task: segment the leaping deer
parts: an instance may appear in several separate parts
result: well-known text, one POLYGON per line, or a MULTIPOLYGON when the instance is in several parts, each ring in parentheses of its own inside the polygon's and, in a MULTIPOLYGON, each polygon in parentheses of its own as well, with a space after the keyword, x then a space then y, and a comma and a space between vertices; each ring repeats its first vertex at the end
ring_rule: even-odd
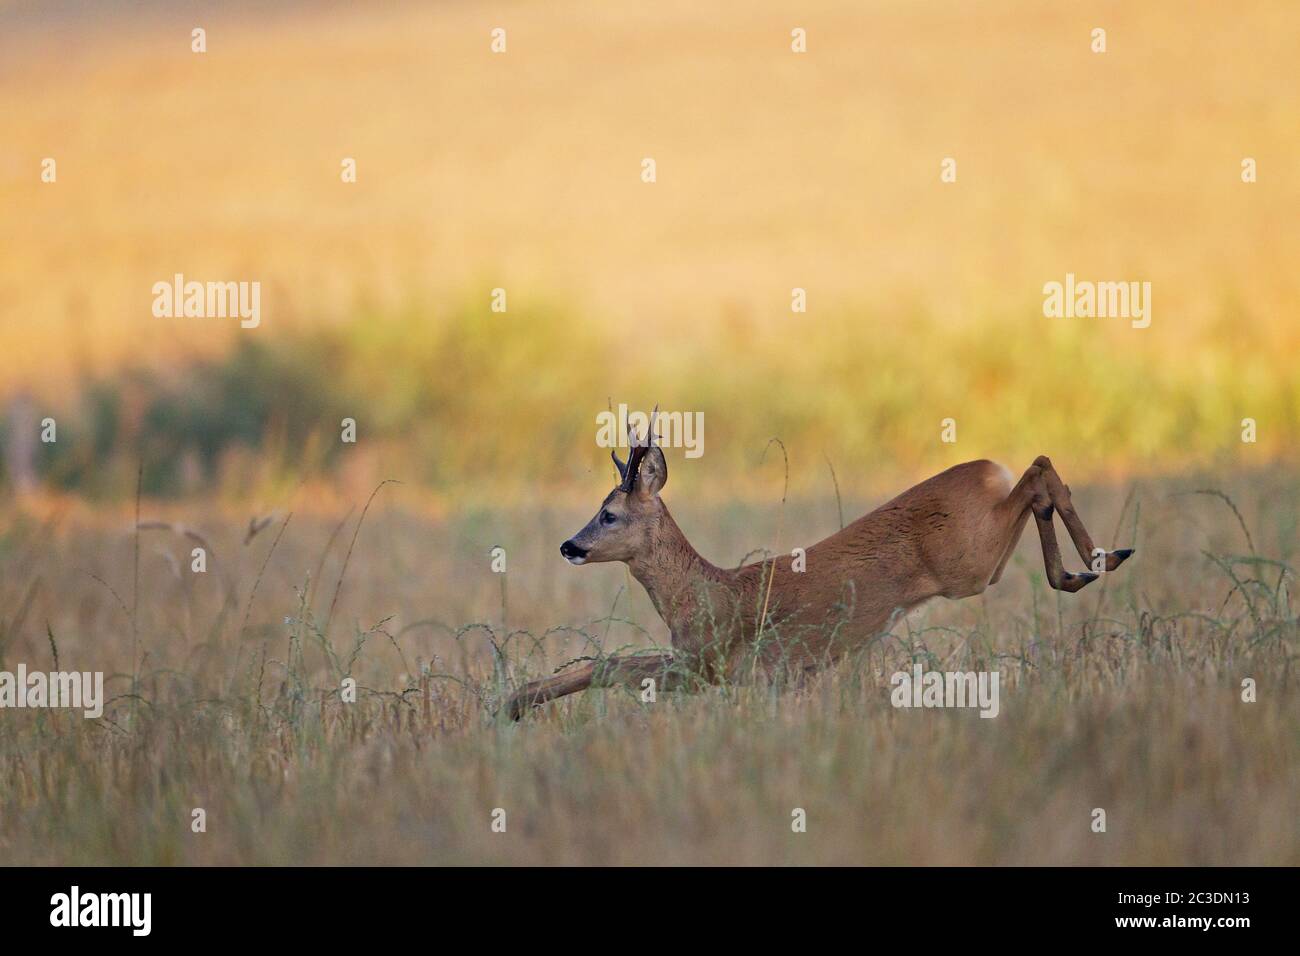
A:
POLYGON ((783 667, 810 673, 886 630, 896 616, 936 596, 957 599, 979 594, 1001 577, 1031 512, 1037 524, 1048 580, 1053 589, 1074 593, 1100 576, 1093 571, 1065 571, 1052 522, 1058 512, 1085 565, 1113 570, 1133 554, 1133 549, 1097 550, 1071 502, 1070 492, 1047 457, 1039 456, 1014 485, 1011 471, 987 459, 960 464, 923 481, 805 551, 805 570, 795 571, 793 557, 780 556, 728 570, 710 564, 692 547, 659 496, 668 478, 665 456, 653 440, 653 416, 644 439, 629 434, 630 454, 626 465, 611 451, 620 480, 588 524, 559 548, 572 565, 622 560, 643 587, 670 631, 673 653, 608 657, 525 685, 509 701, 508 714, 517 721, 527 708, 592 687, 640 686, 648 676, 662 689, 745 678, 761 665, 769 674, 783 667))

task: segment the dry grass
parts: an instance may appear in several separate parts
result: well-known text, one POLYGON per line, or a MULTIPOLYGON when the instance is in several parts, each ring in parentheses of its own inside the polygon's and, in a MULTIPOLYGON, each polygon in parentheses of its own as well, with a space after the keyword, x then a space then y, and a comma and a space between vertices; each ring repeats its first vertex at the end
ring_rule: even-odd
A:
MULTIPOLYGON (((505 685, 576 656, 666 640, 640 589, 628 594, 620 567, 568 568, 554 555, 555 543, 587 517, 576 511, 486 512, 433 521, 408 507, 401 488, 382 489, 357 537, 335 607, 335 588, 356 523, 300 509, 241 545, 247 520, 191 504, 161 517, 204 535, 214 552, 206 577, 187 572, 191 537, 156 528, 141 535, 139 697, 130 697, 133 523, 40 522, 14 515, 0 552, 1 655, 5 666, 51 667, 54 646, 64 667, 108 670, 115 700, 98 723, 60 712, 5 712, 0 723, 0 852, 7 863, 273 863, 668 862, 1297 864, 1300 712, 1294 687, 1297 622, 1287 561, 1294 561, 1300 483, 1293 474, 1245 475, 1225 486, 1251 535, 1250 546, 1235 515, 1195 478, 1137 485, 1122 517, 1125 487, 1078 489, 1074 498, 1100 539, 1139 548, 1122 571, 1072 598, 1047 590, 1031 530, 1002 584, 978 600, 930 605, 861 657, 799 691, 765 687, 727 688, 645 704, 618 692, 570 698, 519 726, 494 723, 489 711, 505 685), (887 676, 916 658, 947 669, 998 668, 1003 678, 1002 715, 891 709, 887 676), (357 704, 341 704, 336 691, 349 672, 362 687, 357 704), (509 554, 505 578, 489 572, 489 549, 499 543, 509 554), (1259 683, 1258 703, 1241 703, 1238 684, 1247 675, 1259 683), (1092 807, 1107 808, 1109 833, 1089 832, 1092 807), (790 833, 791 808, 808 810, 808 833, 790 833), (208 833, 190 833, 191 808, 206 808, 208 833), (507 809, 507 834, 489 830, 494 807, 507 809)), ((722 515, 669 500, 688 533, 709 557, 730 562, 776 534, 776 509, 735 502, 722 515)), ((789 503, 784 536, 817 538, 838 526, 834 499, 789 503)), ((145 501, 145 520, 159 520, 159 507, 145 501)), ((869 504, 849 498, 849 516, 869 504)))

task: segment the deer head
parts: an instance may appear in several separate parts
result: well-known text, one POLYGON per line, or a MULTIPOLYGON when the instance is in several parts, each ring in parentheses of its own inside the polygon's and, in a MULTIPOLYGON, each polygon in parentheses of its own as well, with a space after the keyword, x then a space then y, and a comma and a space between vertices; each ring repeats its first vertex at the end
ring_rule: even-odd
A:
POLYGON ((629 429, 629 457, 627 463, 621 462, 614 450, 610 453, 620 478, 619 484, 607 495, 595 516, 578 532, 561 545, 560 552, 571 564, 579 565, 591 562, 630 561, 644 551, 662 510, 659 494, 666 482, 667 472, 666 460, 660 448, 654 444, 654 430, 657 411, 656 405, 645 436, 638 438, 634 429, 629 429))

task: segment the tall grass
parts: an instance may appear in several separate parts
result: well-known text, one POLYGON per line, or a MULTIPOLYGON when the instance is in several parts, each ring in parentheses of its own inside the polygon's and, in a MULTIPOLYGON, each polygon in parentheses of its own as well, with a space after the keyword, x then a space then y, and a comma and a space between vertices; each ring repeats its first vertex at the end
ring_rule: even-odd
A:
MULTIPOLYGON (((553 544, 586 516, 578 511, 495 511, 434 521, 407 509, 400 488, 383 490, 363 524, 303 515, 241 545, 243 525, 186 505, 173 523, 201 529, 216 555, 209 576, 172 570, 194 541, 164 530, 142 531, 138 695, 130 695, 132 617, 120 600, 135 536, 130 528, 12 523, 0 543, 0 668, 53 666, 108 670, 112 700, 101 722, 58 711, 5 711, 0 722, 0 843, 6 862, 189 863, 431 862, 1298 863, 1298 711, 1293 672, 1299 626, 1293 600, 1297 485, 1294 474, 1244 474, 1223 488, 1249 531, 1195 478, 1139 484, 1127 509, 1117 488, 1076 488, 1075 501, 1099 537, 1139 548, 1125 568, 1074 597, 1048 590, 1031 533, 1000 584, 980 599, 929 605, 837 668, 800 687, 755 684, 660 696, 652 705, 625 691, 592 692, 552 704, 517 726, 500 720, 496 707, 514 685, 577 658, 667 643, 661 623, 616 567, 559 568, 553 544), (897 711, 888 704, 889 676, 916 661, 942 668, 1001 672, 1001 715, 987 721, 970 712, 897 711), (489 569, 490 544, 507 547, 509 592, 489 569), (808 833, 790 832, 792 808, 808 811, 808 833), (1091 832, 1092 808, 1107 809, 1108 833, 1091 832), (193 808, 207 810, 207 833, 190 831, 193 808), (490 831, 494 808, 507 810, 507 833, 490 831), (1258 702, 1241 701, 1245 677, 1257 681, 1258 702), (344 678, 356 680, 357 702, 343 700, 344 678), (350 559, 333 543, 351 536, 350 559)), ((742 505, 722 518, 684 503, 675 509, 687 532, 708 556, 727 563, 777 533, 775 509, 742 505)), ((791 499, 786 529, 813 539, 838 526, 834 501, 791 499)), ((143 525, 162 508, 145 500, 143 525)))

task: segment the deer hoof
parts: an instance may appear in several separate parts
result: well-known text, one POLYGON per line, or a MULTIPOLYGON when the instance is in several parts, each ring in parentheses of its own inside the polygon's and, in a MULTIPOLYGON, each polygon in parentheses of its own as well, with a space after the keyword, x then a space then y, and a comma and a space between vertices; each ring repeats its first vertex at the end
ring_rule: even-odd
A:
POLYGON ((517 692, 510 697, 505 707, 507 715, 511 721, 516 722, 520 721, 528 708, 525 703, 524 694, 521 692, 517 692))
POLYGON ((1098 578, 1099 574, 1092 572, 1084 572, 1078 573, 1066 572, 1062 581, 1062 590, 1072 593, 1076 592, 1098 578))
POLYGON ((1114 570, 1127 559, 1134 554, 1135 549, 1129 548, 1124 549, 1119 549, 1108 553, 1107 557, 1106 570, 1110 571, 1114 570))

